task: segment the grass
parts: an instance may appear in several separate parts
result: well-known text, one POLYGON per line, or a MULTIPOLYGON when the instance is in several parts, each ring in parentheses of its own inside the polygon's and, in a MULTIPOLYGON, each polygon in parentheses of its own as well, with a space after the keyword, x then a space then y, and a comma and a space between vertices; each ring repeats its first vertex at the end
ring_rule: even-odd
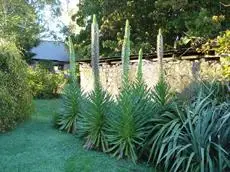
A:
POLYGON ((31 119, 21 124, 13 131, 7 132, 9 133, 0 134, 0 171, 3 172, 103 172, 129 172, 127 171, 149 172, 154 170, 146 165, 134 165, 131 161, 123 160, 118 160, 100 152, 88 151, 83 149, 81 140, 74 136, 57 130, 52 125, 52 117, 60 105, 61 101, 57 99, 55 100, 35 100, 35 112, 31 119))

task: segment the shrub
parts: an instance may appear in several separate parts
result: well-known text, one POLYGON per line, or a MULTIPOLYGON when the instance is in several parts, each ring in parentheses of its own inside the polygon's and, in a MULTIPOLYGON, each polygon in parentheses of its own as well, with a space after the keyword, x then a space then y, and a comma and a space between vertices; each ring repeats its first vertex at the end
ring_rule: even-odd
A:
POLYGON ((27 65, 22 59, 20 53, 14 44, 6 42, 0 42, 0 79, 1 77, 0 84, 0 132, 13 128, 17 123, 27 118, 30 114, 32 110, 32 98, 30 89, 28 86, 27 65))
POLYGON ((35 68, 30 68, 29 71, 29 85, 35 98, 51 98, 58 97, 60 93, 60 90, 59 90, 61 87, 65 82, 65 81, 63 73, 54 73, 51 71, 50 71, 42 65, 38 64, 35 68))

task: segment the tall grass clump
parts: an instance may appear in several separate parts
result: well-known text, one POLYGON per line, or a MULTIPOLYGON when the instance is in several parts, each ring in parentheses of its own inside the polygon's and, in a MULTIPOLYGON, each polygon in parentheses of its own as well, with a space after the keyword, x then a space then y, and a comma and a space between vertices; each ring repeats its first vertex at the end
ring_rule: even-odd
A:
POLYGON ((149 117, 151 111, 151 107, 149 101, 149 93, 142 79, 142 52, 140 52, 138 70, 138 79, 135 83, 131 83, 128 78, 129 67, 130 43, 130 28, 129 23, 130 22, 126 21, 125 33, 122 52, 123 77, 122 83, 123 83, 121 92, 117 98, 117 106, 114 110, 114 115, 110 118, 109 122, 108 133, 109 149, 108 151, 118 158, 122 158, 125 157, 130 159, 134 162, 136 162, 138 158, 138 152, 142 146, 146 134, 146 130, 145 126, 146 122, 149 117))
POLYGON ((62 97, 62 107, 61 111, 58 116, 57 122, 57 126, 58 124, 60 130, 64 130, 71 133, 76 133, 77 127, 77 121, 83 107, 84 101, 82 93, 76 75, 76 56, 71 37, 69 37, 68 40, 69 51, 70 59, 70 78, 69 83, 65 86, 62 97))
POLYGON ((88 108, 81 114, 79 124, 81 137, 83 137, 85 141, 84 147, 88 149, 101 149, 105 152, 108 148, 108 142, 106 138, 106 132, 107 122, 110 115, 111 115, 110 112, 112 108, 113 102, 110 95, 107 94, 102 88, 101 83, 100 85, 99 68, 99 32, 98 25, 96 20, 96 16, 94 14, 93 18, 93 22, 91 28, 91 55, 92 65, 94 80, 94 90, 89 94, 88 99, 89 100, 88 104, 88 108))

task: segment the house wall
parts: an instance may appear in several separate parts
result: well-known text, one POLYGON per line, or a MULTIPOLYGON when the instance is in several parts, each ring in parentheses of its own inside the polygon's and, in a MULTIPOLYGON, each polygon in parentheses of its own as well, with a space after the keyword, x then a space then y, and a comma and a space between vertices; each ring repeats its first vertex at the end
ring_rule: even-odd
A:
MULTIPOLYGON (((168 82, 175 91, 179 91, 186 87, 190 82, 196 78, 219 77, 218 74, 221 67, 218 59, 202 59, 194 57, 190 57, 182 60, 176 60, 172 58, 168 58, 163 61, 164 65, 164 71, 168 82)), ((105 63, 100 63, 100 77, 103 88, 113 95, 118 94, 121 87, 121 61, 117 62, 105 63)), ((148 87, 153 87, 157 83, 159 75, 158 64, 157 59, 153 60, 143 60, 143 77, 148 87)), ((89 92, 93 89, 93 80, 92 69, 89 63, 80 63, 81 86, 84 91, 89 92)), ((137 64, 138 66, 137 60, 131 60, 130 65, 130 71, 129 76, 131 80, 135 80, 137 69, 137 64)))

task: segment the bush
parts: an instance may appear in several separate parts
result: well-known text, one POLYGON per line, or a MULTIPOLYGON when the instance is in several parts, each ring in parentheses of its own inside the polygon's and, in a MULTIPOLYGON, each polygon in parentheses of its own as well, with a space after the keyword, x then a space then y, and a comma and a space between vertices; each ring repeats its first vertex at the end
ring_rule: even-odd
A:
POLYGON ((51 98, 58 97, 60 92, 61 87, 64 83, 65 82, 64 75, 63 73, 54 73, 51 71, 50 71, 44 66, 40 64, 39 64, 34 68, 30 68, 29 71, 29 85, 35 98, 51 98))
POLYGON ((28 86, 28 79, 27 70, 28 68, 25 62, 23 61, 19 51, 14 44, 5 42, 0 42, 0 79, 1 77, 0 84, 0 132, 2 132, 12 128, 19 122, 27 118, 30 114, 32 110, 32 98, 30 89, 28 86))

